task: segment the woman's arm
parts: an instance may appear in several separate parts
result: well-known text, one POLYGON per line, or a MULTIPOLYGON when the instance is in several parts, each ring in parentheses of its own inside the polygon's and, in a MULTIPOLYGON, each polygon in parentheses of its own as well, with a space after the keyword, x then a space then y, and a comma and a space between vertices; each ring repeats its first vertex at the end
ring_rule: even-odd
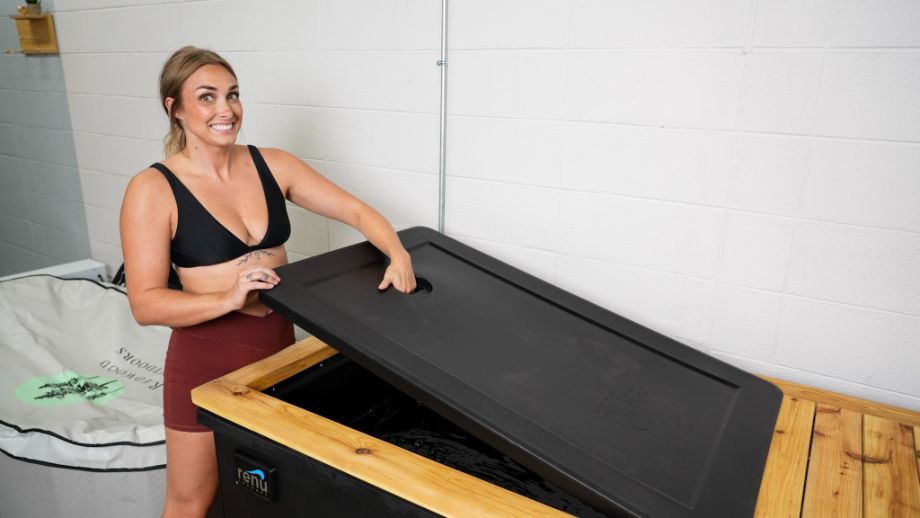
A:
POLYGON ((403 246, 390 223, 379 213, 371 207, 325 178, 297 157, 281 150, 266 148, 262 152, 279 182, 288 199, 299 206, 316 213, 345 223, 357 229, 376 247, 390 259, 390 263, 378 288, 382 290, 392 285, 400 292, 407 293, 414 291, 416 284, 410 256, 403 246))
POLYGON ((183 327, 207 321, 243 307, 251 291, 271 288, 280 281, 271 269, 259 267, 242 271, 231 289, 223 292, 200 294, 192 294, 167 288, 170 263, 171 219, 176 212, 175 203, 167 181, 157 170, 149 169, 138 174, 129 182, 121 208, 120 228, 129 303, 136 321, 142 325, 163 325, 173 327, 183 327))

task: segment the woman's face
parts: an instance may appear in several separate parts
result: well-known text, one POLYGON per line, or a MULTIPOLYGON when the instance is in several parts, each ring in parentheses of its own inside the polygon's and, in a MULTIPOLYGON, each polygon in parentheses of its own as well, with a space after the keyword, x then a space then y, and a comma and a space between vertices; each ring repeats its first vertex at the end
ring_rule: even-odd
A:
POLYGON ((185 130, 187 147, 198 143, 214 145, 234 145, 242 123, 243 109, 239 97, 239 90, 236 78, 224 67, 217 65, 204 65, 195 71, 183 84, 181 90, 182 103, 176 115, 185 130))

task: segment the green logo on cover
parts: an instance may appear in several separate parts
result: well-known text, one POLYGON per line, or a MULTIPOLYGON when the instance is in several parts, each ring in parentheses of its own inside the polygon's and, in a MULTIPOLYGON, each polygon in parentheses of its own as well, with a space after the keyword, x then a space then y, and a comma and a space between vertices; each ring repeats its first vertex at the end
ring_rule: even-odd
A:
POLYGON ((33 378, 20 385, 16 390, 16 397, 23 402, 41 406, 53 406, 72 405, 86 401, 99 405, 106 404, 123 392, 125 387, 120 381, 100 376, 85 376, 69 370, 57 375, 33 378))

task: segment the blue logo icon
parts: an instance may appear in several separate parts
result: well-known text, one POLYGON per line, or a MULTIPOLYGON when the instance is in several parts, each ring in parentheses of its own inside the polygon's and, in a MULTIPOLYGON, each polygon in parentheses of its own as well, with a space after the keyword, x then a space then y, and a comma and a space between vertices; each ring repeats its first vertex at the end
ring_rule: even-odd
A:
MULTIPOLYGON (((275 501, 275 489, 273 480, 275 476, 276 469, 270 465, 251 457, 246 453, 235 451, 236 485, 246 490, 250 491, 258 497, 271 501, 275 501)), ((2 505, 0 505, 0 514, 2 514, 2 505)))

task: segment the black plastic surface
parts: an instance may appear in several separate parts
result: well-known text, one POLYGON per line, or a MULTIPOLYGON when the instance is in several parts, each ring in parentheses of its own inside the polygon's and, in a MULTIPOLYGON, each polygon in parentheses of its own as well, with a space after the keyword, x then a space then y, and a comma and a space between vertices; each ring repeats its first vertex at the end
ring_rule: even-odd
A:
POLYGON ((283 517, 296 517, 301 516, 337 518, 348 517, 406 517, 435 518, 439 515, 331 467, 204 410, 198 409, 198 421, 214 430, 220 485, 220 495, 224 518, 283 517), (270 500, 259 497, 237 483, 237 467, 235 460, 239 453, 256 459, 275 468, 275 498, 270 500))
POLYGON ((752 516, 781 395, 779 390, 764 381, 542 281, 430 229, 417 227, 399 233, 412 256, 415 272, 431 286, 412 295, 375 290, 385 268, 385 258, 367 242, 278 268, 282 283, 262 296, 262 301, 368 369, 524 465, 607 514, 674 517, 752 516))

